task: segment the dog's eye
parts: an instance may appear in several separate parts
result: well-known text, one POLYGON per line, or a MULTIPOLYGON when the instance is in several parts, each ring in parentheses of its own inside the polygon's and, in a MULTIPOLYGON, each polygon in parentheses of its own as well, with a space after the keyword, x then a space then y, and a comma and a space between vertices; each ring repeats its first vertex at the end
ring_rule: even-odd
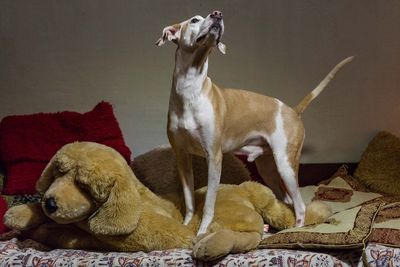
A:
POLYGON ((200 19, 194 18, 189 22, 193 23, 197 23, 199 20, 200 19))

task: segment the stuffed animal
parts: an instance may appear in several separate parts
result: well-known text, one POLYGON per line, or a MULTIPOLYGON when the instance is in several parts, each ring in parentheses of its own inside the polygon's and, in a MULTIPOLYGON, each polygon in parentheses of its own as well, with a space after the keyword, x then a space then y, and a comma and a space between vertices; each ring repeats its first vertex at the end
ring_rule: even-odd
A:
MULTIPOLYGON (((196 213, 188 227, 182 224, 183 219, 179 208, 184 205, 182 196, 177 195, 175 202, 161 198, 153 193, 138 180, 122 156, 112 148, 92 142, 77 142, 63 146, 51 160, 43 172, 36 185, 38 191, 44 195, 40 204, 24 204, 10 208, 4 216, 5 224, 10 228, 20 230, 22 235, 54 248, 66 248, 111 251, 142 251, 161 250, 173 248, 192 248, 194 257, 204 260, 211 260, 230 253, 243 252, 256 248, 262 237, 264 221, 277 229, 289 228, 295 225, 295 218, 292 208, 277 200, 269 188, 254 182, 245 182, 239 185, 221 185, 217 199, 214 219, 207 233, 201 236, 194 237, 202 214, 196 213)), ((316 201, 307 208, 306 223, 315 223, 323 221, 330 215, 329 209, 316 201)), ((196 203, 203 206, 206 187, 196 191, 196 203)))
MULTIPOLYGON (((170 195, 173 197, 183 192, 182 185, 178 173, 175 154, 170 145, 163 145, 135 157, 131 166, 136 177, 147 187, 153 192, 167 199, 170 195)), ((239 184, 243 182, 251 180, 250 173, 242 161, 232 153, 225 153, 222 160, 221 180, 221 184, 239 184)), ((195 190, 207 185, 208 173, 207 160, 203 157, 192 155, 192 165, 194 180, 194 186, 195 190)))

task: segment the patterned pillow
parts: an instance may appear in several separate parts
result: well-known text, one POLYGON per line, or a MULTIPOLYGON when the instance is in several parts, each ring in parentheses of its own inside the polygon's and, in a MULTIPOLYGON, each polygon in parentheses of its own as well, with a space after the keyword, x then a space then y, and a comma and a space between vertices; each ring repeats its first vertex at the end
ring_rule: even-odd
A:
POLYGON ((374 222, 371 235, 369 236, 368 240, 372 242, 379 243, 390 246, 400 247, 400 202, 389 204, 383 207, 379 212, 374 222))
POLYGON ((319 185, 325 185, 329 184, 332 180, 338 177, 342 178, 353 190, 364 192, 370 192, 370 190, 363 184, 357 179, 348 173, 348 167, 347 165, 343 165, 338 168, 338 169, 329 179, 319 182, 319 185))
POLYGON ((299 189, 306 204, 314 200, 322 201, 332 208, 333 214, 325 223, 298 228, 284 230, 264 239, 260 244, 260 248, 349 248, 362 247, 369 235, 376 215, 382 205, 382 198, 380 194, 369 192, 355 191, 347 181, 349 177, 345 169, 341 168, 331 179, 317 186, 308 186, 299 189))
POLYGON ((335 213, 349 209, 371 201, 381 197, 379 193, 356 191, 347 183, 347 181, 340 176, 338 176, 330 179, 329 183, 325 185, 321 184, 317 186, 308 186, 300 188, 300 192, 306 205, 310 203, 315 200, 321 201, 328 205, 332 209, 333 213, 335 213))
POLYGON ((373 202, 339 212, 330 217, 326 223, 298 228, 294 228, 282 231, 267 238, 261 241, 259 248, 312 248, 347 249, 361 247, 365 246, 365 241, 370 234, 374 219, 382 204, 379 202, 373 202))
POLYGON ((12 208, 11 207, 23 204, 32 203, 39 203, 41 200, 41 195, 37 194, 29 195, 30 194, 25 194, 23 195, 3 195, 3 197, 7 203, 8 208, 12 208))

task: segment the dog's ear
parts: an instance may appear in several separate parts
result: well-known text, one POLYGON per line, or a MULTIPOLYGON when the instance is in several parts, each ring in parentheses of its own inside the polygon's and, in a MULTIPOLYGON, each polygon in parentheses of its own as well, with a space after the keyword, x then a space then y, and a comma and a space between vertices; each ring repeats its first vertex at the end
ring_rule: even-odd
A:
POLYGON ((52 158, 47 165, 36 183, 36 189, 40 194, 44 194, 53 182, 56 175, 58 174, 62 174, 66 173, 74 168, 75 168, 75 161, 71 160, 68 156, 64 155, 60 150, 52 158))
POLYGON ((226 45, 220 42, 218 42, 217 47, 220 52, 225 55, 226 53, 226 45))
POLYGON ((94 214, 91 215, 88 220, 88 227, 93 233, 103 235, 118 235, 131 233, 137 226, 141 213, 140 196, 135 186, 133 179, 128 175, 134 175, 128 167, 119 166, 115 169, 106 163, 104 163, 99 166, 86 166, 80 165, 77 171, 76 181, 83 188, 90 193, 94 200, 99 203, 99 207, 94 214))
POLYGON ((173 24, 175 25, 168 26, 163 29, 162 36, 157 40, 155 44, 158 46, 160 46, 164 45, 166 41, 170 41, 177 42, 180 36, 181 26, 180 24, 173 24))

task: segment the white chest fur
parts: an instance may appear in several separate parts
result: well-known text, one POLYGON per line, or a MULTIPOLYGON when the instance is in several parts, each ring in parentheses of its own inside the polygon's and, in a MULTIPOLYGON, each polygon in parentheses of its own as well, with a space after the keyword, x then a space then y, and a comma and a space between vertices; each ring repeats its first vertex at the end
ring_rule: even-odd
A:
POLYGON ((175 135, 178 143, 187 141, 190 138, 191 143, 195 142, 204 149, 208 148, 212 145, 215 126, 214 125, 214 110, 210 100, 207 95, 205 95, 202 89, 203 83, 206 77, 195 68, 191 68, 183 75, 177 75, 175 82, 174 95, 170 100, 169 115, 169 131, 175 135), (180 104, 178 107, 177 103, 178 101, 180 104))

